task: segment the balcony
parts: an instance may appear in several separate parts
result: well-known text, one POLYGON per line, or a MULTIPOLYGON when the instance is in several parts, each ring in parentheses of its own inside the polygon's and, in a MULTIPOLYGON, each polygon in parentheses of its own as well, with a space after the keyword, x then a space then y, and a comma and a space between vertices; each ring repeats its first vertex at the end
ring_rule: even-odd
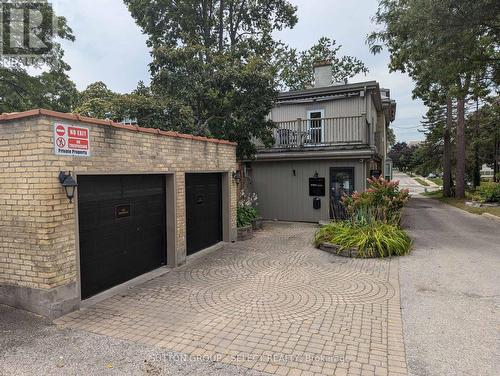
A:
POLYGON ((288 150, 293 149, 323 147, 369 145, 370 143, 369 125, 365 115, 358 116, 327 118, 318 118, 305 120, 301 119, 290 121, 275 122, 276 127, 273 131, 274 143, 272 146, 267 148, 262 145, 258 146, 259 151, 282 149, 288 150))

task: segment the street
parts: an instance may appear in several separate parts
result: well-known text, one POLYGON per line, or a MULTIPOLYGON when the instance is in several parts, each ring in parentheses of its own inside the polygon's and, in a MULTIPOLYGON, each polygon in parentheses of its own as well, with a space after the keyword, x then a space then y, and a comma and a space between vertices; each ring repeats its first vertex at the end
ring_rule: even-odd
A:
POLYGON ((414 196, 419 194, 425 192, 426 190, 431 191, 438 189, 437 187, 431 187, 433 186, 425 187, 406 174, 402 173, 395 172, 394 177, 395 180, 399 180, 400 182, 401 187, 409 189, 411 194, 414 196))

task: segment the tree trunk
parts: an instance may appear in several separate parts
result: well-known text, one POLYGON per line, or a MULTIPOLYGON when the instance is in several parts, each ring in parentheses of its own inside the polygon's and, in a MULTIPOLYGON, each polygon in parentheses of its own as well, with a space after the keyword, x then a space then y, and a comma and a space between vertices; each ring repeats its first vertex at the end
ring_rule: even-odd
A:
POLYGON ((465 150, 465 99, 462 97, 457 99, 457 135, 456 146, 457 150, 456 173, 456 191, 455 196, 457 199, 461 199, 465 198, 465 165, 466 161, 465 150))
POLYGON ((481 182, 481 176, 480 174, 481 166, 479 158, 479 147, 478 143, 479 135, 479 102, 476 97, 476 111, 475 118, 474 141, 474 154, 473 183, 474 189, 480 186, 481 182))
POLYGON ((452 181, 451 170, 451 132, 453 124, 453 114, 452 101, 451 97, 447 97, 447 119, 446 126, 444 130, 444 143, 443 166, 443 197, 451 197, 452 193, 451 192, 452 181))
POLYGON ((498 175, 500 173, 499 169, 500 159, 500 142, 499 138, 498 133, 495 134, 494 145, 495 149, 494 156, 494 181, 496 182, 500 182, 500 178, 499 180, 498 175))
POLYGON ((218 46, 219 52, 223 52, 224 43, 223 45, 224 39, 224 0, 220 0, 219 19, 219 37, 218 46))

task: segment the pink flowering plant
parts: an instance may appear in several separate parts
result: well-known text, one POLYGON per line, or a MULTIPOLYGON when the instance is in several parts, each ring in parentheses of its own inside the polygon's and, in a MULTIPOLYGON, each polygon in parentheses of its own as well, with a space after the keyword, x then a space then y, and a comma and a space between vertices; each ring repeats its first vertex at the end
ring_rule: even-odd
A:
POLYGON ((354 223, 371 223, 376 221, 388 224, 399 225, 404 207, 408 201, 410 196, 408 189, 400 189, 399 185, 399 181, 388 181, 381 177, 379 178, 368 179, 369 187, 367 191, 360 193, 355 191, 351 196, 345 195, 342 200, 350 219, 354 223))

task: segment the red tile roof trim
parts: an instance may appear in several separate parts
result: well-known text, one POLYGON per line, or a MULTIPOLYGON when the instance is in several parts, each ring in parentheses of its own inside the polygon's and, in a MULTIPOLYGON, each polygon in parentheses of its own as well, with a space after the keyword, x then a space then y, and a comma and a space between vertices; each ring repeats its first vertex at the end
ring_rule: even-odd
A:
POLYGON ((64 113, 42 109, 36 109, 17 113, 8 113, 0 114, 0 122, 4 122, 31 117, 40 116, 47 116, 59 119, 66 120, 76 121, 89 124, 111 126, 115 128, 138 132, 153 134, 169 137, 185 139, 189 139, 197 141, 208 142, 236 146, 237 143, 224 140, 184 134, 172 131, 167 131, 151 128, 145 128, 137 126, 118 123, 109 120, 97 119, 83 116, 76 114, 64 113))

